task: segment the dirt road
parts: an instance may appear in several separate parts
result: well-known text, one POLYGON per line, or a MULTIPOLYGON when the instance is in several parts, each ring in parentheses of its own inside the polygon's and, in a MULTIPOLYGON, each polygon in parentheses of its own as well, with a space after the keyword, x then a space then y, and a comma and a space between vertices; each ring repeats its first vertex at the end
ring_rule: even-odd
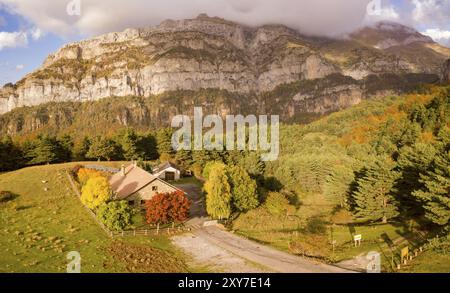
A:
POLYGON ((173 243, 192 256, 195 265, 208 267, 213 270, 219 272, 240 273, 263 272, 298 273, 350 273, 351 271, 337 267, 328 265, 308 259, 292 255, 235 235, 216 226, 203 227, 203 222, 205 221, 204 214, 199 206, 201 199, 194 195, 199 191, 192 186, 182 186, 184 190, 189 191, 189 196, 194 196, 193 200, 196 204, 194 216, 191 221, 197 223, 197 228, 190 233, 179 236, 173 238, 173 243))
MULTIPOLYGON (((248 263, 252 269, 247 272, 262 271, 286 273, 350 273, 351 271, 333 266, 328 265, 308 259, 292 255, 240 237, 216 227, 206 227, 193 232, 193 236, 185 236, 188 241, 183 248, 188 252, 194 253, 196 250, 188 250, 197 247, 202 243, 202 249, 199 251, 200 255, 208 253, 208 250, 220 248, 222 250, 232 254, 235 257, 240 258, 248 263)), ((211 261, 214 265, 214 260, 211 261)), ((195 255, 192 256, 196 259, 195 255)))

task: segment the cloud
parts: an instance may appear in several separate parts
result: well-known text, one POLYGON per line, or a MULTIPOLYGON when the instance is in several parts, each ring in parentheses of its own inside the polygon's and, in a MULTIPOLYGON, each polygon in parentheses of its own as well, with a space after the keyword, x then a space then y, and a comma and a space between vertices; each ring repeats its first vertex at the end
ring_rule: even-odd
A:
POLYGON ((424 31, 423 30, 422 34, 429 36, 434 40, 449 47, 450 47, 450 31, 446 30, 436 29, 428 29, 424 31))
POLYGON ((211 16, 217 16, 253 26, 275 23, 283 24, 297 29, 307 34, 318 35, 335 35, 352 31, 361 26, 366 14, 367 4, 373 0, 250 0, 156 0, 149 1, 143 0, 81 0, 81 16, 72 16, 67 13, 67 5, 71 0, 42 0, 38 1, 22 0, 0 0, 7 8, 9 12, 19 14, 44 31, 53 32, 64 36, 72 34, 93 35, 114 31, 121 31, 130 27, 144 27, 158 24, 166 19, 183 19, 196 17, 199 13, 206 13, 211 16))
POLYGON ((448 26, 450 22, 450 0, 412 0, 412 4, 415 6, 412 12, 412 16, 413 20, 419 23, 430 25, 434 25, 440 27, 444 26, 448 26))
POLYGON ((37 40, 39 40, 43 35, 43 31, 42 33, 41 29, 34 27, 36 28, 31 29, 29 32, 30 36, 31 34, 32 39, 36 41, 37 40))
POLYGON ((22 64, 20 64, 16 66, 16 71, 21 71, 26 67, 22 64))
POLYGON ((10 48, 25 47, 28 43, 28 38, 26 33, 24 32, 0 32, 0 50, 4 49, 5 48, 10 48))

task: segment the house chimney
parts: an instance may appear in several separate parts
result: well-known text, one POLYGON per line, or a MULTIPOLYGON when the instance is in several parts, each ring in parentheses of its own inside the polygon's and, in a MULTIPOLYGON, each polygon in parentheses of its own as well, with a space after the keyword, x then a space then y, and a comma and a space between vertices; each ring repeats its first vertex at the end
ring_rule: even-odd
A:
POLYGON ((124 178, 126 176, 125 165, 122 165, 121 168, 121 173, 124 178))

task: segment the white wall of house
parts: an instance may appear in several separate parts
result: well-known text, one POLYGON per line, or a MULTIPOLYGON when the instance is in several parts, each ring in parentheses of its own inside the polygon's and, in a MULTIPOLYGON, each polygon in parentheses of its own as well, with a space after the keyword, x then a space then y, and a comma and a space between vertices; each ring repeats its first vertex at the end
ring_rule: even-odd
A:
POLYGON ((180 170, 178 170, 172 167, 170 167, 153 174, 155 176, 163 180, 171 180, 169 177, 172 175, 175 181, 180 180, 181 176, 181 174, 180 170), (170 174, 167 174, 168 173, 170 174))

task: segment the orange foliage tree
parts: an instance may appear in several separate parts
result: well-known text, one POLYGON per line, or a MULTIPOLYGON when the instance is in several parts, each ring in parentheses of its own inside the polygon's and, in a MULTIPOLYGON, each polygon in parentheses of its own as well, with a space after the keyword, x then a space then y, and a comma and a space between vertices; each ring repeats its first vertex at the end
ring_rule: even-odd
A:
POLYGON ((80 168, 77 173, 78 182, 83 186, 86 184, 89 179, 103 176, 101 172, 100 171, 84 168, 80 168))
POLYGON ((169 193, 159 193, 155 195, 152 199, 146 202, 146 215, 147 223, 152 224, 165 224, 185 221, 189 216, 189 212, 191 203, 184 193, 180 191, 169 193))

